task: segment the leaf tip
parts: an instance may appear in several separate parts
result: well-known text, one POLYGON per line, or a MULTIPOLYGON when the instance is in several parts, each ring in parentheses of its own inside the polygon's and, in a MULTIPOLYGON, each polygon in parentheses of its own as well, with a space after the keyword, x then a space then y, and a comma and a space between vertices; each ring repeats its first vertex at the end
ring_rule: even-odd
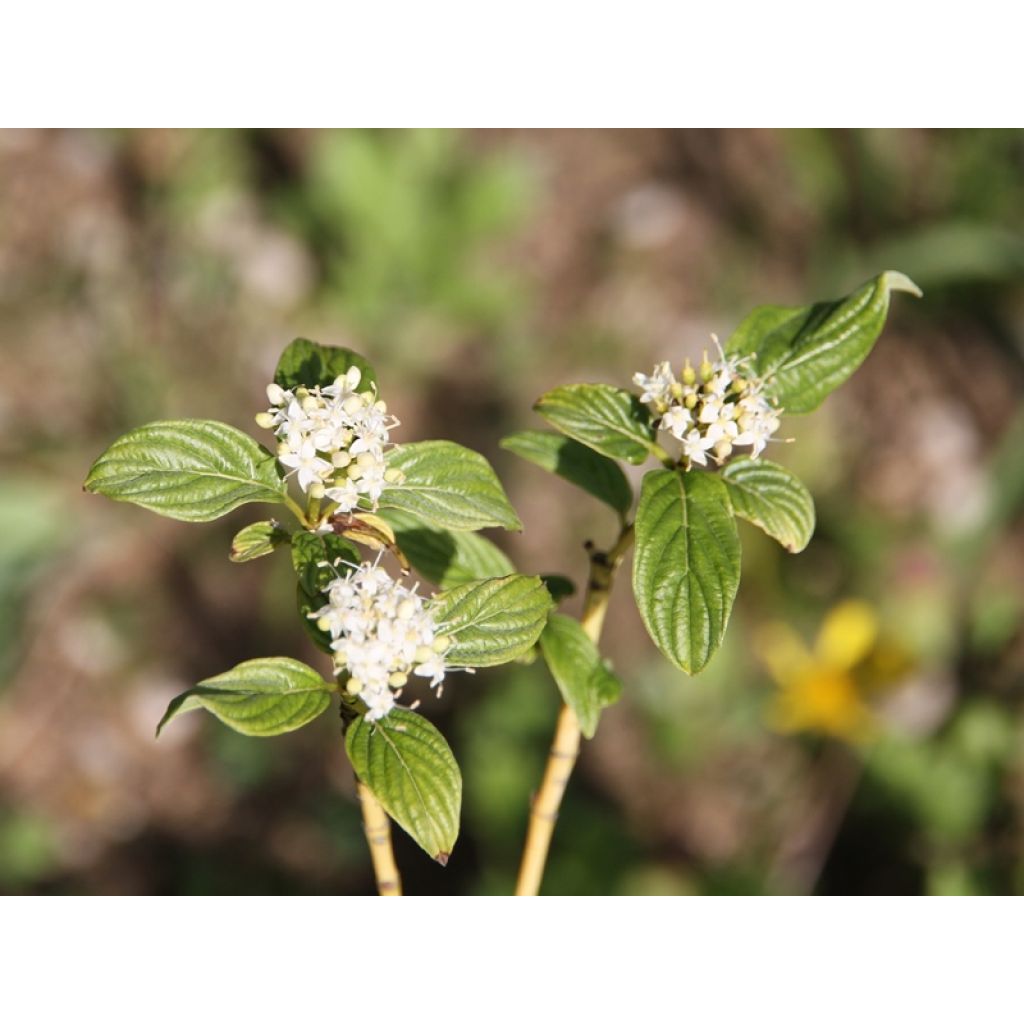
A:
POLYGON ((433 858, 440 866, 444 867, 448 864, 450 857, 450 852, 441 851, 433 858))
POLYGON ((886 286, 890 292, 901 292, 910 294, 917 298, 923 298, 923 293, 919 286, 909 277, 901 272, 892 270, 887 270, 881 276, 886 286))

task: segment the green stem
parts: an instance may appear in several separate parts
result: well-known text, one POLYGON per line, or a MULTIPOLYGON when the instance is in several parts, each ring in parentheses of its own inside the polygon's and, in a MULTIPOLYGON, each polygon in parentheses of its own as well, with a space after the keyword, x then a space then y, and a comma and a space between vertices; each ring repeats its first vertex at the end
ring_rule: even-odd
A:
POLYGON ((284 504, 293 514, 302 526, 310 529, 310 524, 303 509, 299 506, 289 494, 285 492, 284 497, 284 504))

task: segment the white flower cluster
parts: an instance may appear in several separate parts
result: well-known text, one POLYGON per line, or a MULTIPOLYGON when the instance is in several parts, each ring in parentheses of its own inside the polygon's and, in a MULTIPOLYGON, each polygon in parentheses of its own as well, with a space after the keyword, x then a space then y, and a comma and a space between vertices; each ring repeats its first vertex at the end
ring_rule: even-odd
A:
POLYGON ((688 466, 694 463, 706 466, 709 453, 719 464, 727 460, 736 447, 750 446, 752 458, 760 455, 772 434, 779 428, 779 409, 764 395, 762 382, 748 372, 747 359, 723 356, 712 364, 705 353, 700 367, 695 370, 687 360, 678 379, 667 362, 657 363, 651 375, 635 374, 632 382, 642 389, 641 400, 647 404, 660 426, 679 441, 688 466))
POLYGON ((361 698, 368 708, 366 719, 374 721, 388 714, 410 674, 429 678, 431 688, 443 683, 446 669, 444 655, 449 646, 447 637, 439 636, 426 601, 412 588, 406 588, 375 563, 365 562, 344 576, 332 580, 324 589, 329 603, 309 615, 320 629, 330 634, 336 673, 348 672, 347 692, 361 698))
POLYGON ((286 390, 274 383, 267 386, 267 394, 272 408, 256 417, 258 425, 274 431, 279 440, 277 451, 279 461, 297 476, 299 486, 316 498, 328 497, 343 514, 353 511, 363 497, 374 510, 386 483, 398 482, 400 475, 397 470, 386 470, 384 457, 389 446, 389 431, 400 423, 378 399, 374 387, 360 391, 361 371, 352 367, 329 386, 286 390))

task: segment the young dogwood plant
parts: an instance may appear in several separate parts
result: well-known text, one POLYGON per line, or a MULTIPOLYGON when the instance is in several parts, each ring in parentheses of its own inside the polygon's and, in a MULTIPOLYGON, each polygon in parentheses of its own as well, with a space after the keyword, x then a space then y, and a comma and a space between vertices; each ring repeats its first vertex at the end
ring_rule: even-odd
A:
POLYGON ((463 780, 448 744, 429 720, 399 703, 407 687, 416 682, 438 690, 451 672, 500 665, 530 652, 544 628, 553 601, 540 577, 519 575, 498 548, 473 532, 486 527, 522 528, 496 476, 484 457, 448 441, 395 444, 390 435, 400 425, 382 398, 371 366, 354 352, 298 339, 285 349, 267 393, 269 408, 256 416, 256 423, 274 436, 269 450, 232 426, 213 421, 185 420, 150 423, 119 438, 92 466, 85 489, 188 522, 209 522, 248 502, 283 505, 295 520, 289 527, 271 518, 245 526, 234 538, 230 559, 242 563, 288 547, 295 573, 298 614, 311 639, 332 661, 329 676, 285 656, 247 661, 198 684, 172 701, 156 732, 184 713, 203 708, 241 734, 266 737, 292 731, 315 719, 337 699, 345 734, 345 748, 356 774, 380 892, 398 894, 401 888, 392 858, 386 813, 438 862, 446 863, 457 837, 463 780), (430 595, 408 580, 409 565, 442 589, 430 595), (381 559, 389 551, 399 567, 395 576, 381 559))
POLYGON ((742 563, 736 517, 755 524, 793 553, 804 550, 814 530, 815 514, 810 493, 793 473, 762 455, 779 428, 781 414, 809 413, 853 373, 870 351, 884 326, 892 292, 921 293, 905 275, 889 270, 844 298, 803 307, 759 306, 742 322, 726 344, 696 366, 659 362, 650 374, 634 374, 636 393, 599 383, 563 386, 543 395, 534 407, 559 433, 527 430, 504 439, 503 447, 574 483, 611 507, 619 517, 619 537, 607 553, 590 547, 590 574, 580 622, 552 614, 539 645, 564 700, 544 778, 535 798, 517 888, 519 895, 537 894, 561 799, 578 753, 581 736, 593 736, 601 709, 617 698, 619 685, 600 655, 598 645, 613 577, 628 548, 634 544, 633 592, 638 611, 655 645, 672 664, 690 674, 702 671, 721 644, 739 584, 742 563), (618 461, 640 466, 653 456, 661 465, 643 475, 634 521, 629 521, 634 496, 618 461))

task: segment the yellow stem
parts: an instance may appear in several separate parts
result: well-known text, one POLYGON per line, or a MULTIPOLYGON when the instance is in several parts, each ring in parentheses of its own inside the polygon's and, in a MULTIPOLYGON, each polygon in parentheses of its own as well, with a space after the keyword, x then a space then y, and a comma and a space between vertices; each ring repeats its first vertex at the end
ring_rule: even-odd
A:
MULTIPOLYGON (((579 753, 581 734, 575 714, 568 706, 562 706, 542 782, 532 803, 528 831, 516 888, 516 896, 538 895, 560 804, 579 753)), ((607 553, 591 551, 590 574, 580 621, 584 632, 597 645, 601 634, 615 573, 633 539, 633 525, 625 525, 613 549, 607 553)))
POLYGON ((380 804, 369 789, 363 783, 358 783, 358 794, 361 803, 365 834, 370 850, 378 892, 382 896, 402 896, 400 876, 395 862, 391 843, 389 819, 380 804))

